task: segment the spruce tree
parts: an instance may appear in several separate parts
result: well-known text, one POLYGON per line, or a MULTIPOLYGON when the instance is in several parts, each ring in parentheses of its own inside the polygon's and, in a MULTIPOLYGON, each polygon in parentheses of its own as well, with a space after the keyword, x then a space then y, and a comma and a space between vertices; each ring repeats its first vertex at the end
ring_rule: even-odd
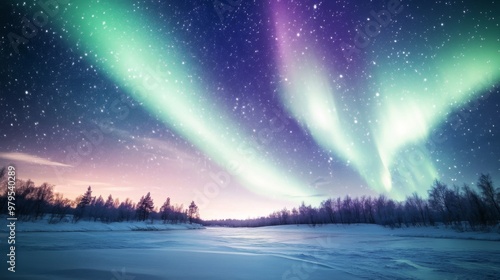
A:
POLYGON ((143 221, 147 219, 149 215, 153 210, 154 208, 154 204, 149 192, 148 192, 146 196, 141 197, 141 198, 136 208, 138 219, 143 221))
POLYGON ((160 209, 161 217, 161 218, 165 224, 166 222, 169 218, 171 210, 170 202, 170 198, 168 196, 166 200, 160 209))
POLYGON ((80 197, 79 201, 75 210, 74 218, 73 218, 75 222, 76 222, 82 218, 84 214, 86 206, 90 205, 90 204, 92 200, 92 192, 91 187, 90 185, 85 193, 85 194, 80 197))
POLYGON ((198 206, 194 203, 196 202, 192 201, 189 207, 188 214, 190 225, 194 220, 199 218, 199 213, 198 206))

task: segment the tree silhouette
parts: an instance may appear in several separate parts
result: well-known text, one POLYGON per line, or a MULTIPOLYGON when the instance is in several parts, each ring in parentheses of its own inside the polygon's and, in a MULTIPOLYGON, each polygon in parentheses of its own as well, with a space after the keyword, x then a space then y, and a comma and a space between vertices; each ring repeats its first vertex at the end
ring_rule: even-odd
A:
POLYGON ((149 191, 146 196, 142 196, 138 203, 136 208, 137 216, 138 220, 145 221, 153 210, 154 208, 154 204, 149 191))
POLYGON ((87 190, 82 196, 77 199, 78 201, 76 209, 73 217, 75 222, 79 220, 84 216, 86 207, 91 204, 92 198, 92 193, 91 186, 89 186, 87 190))
POLYGON ((171 215, 172 209, 170 203, 170 197, 167 197, 166 201, 164 203, 160 209, 160 216, 165 224, 170 217, 170 213, 171 215))
POLYGON ((481 192, 483 198, 486 203, 490 208, 495 209, 494 213, 492 213, 497 220, 500 216, 500 201, 498 201, 498 198, 500 191, 495 189, 491 178, 489 174, 481 174, 479 178, 477 186, 481 192))
POLYGON ((189 204, 188 216, 190 224, 192 224, 193 221, 198 219, 199 217, 198 207, 193 200, 190 205, 189 204))
MULTIPOLYGON (((55 186, 45 183, 37 187, 32 180, 16 180, 16 214, 20 220, 32 220, 41 219, 49 213, 49 223, 56 223, 62 221, 66 215, 73 214, 73 221, 77 222, 85 216, 89 220, 105 222, 119 222, 132 220, 161 219, 164 223, 201 222, 206 225, 241 226, 262 226, 292 224, 307 224, 311 225, 335 223, 347 224, 356 223, 373 223, 391 227, 436 225, 441 223, 459 230, 486 230, 499 223, 500 217, 500 190, 495 188, 490 175, 481 174, 475 187, 465 185, 460 188, 456 186, 449 187, 436 179, 428 191, 428 198, 424 198, 415 192, 403 201, 395 201, 383 195, 377 197, 363 196, 359 198, 349 196, 326 199, 317 208, 303 203, 290 211, 285 208, 274 212, 265 217, 243 220, 200 221, 198 206, 192 201, 186 210, 181 203, 173 205, 168 197, 159 210, 155 210, 153 200, 149 192, 135 205, 128 197, 122 204, 110 194, 105 201, 101 195, 93 197, 90 185, 84 194, 72 201, 53 191, 55 186)), ((0 176, 0 206, 3 213, 7 212, 7 180, 0 176)), ((0 168, 0 174, 4 172, 5 168, 0 168)))

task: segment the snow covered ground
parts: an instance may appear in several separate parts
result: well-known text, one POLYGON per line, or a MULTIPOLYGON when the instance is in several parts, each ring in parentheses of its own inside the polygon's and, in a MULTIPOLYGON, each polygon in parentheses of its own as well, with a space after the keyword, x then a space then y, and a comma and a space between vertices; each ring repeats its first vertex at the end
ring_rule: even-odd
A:
POLYGON ((18 222, 17 225, 16 231, 21 232, 60 232, 83 231, 112 231, 149 230, 175 230, 198 229, 203 229, 204 227, 198 224, 166 224, 156 221, 153 224, 148 221, 144 222, 133 221, 135 222, 122 222, 106 223, 87 221, 80 221, 76 223, 68 222, 62 222, 55 224, 48 224, 47 220, 40 220, 35 222, 18 222))
MULTIPOLYGON (((255 228, 208 228, 203 230, 147 231, 17 232, 16 273, 8 272, 5 263, 5 253, 1 253, 3 266, 0 275, 0 279, 111 279, 115 280, 164 279, 287 279, 291 280, 320 279, 497 279, 500 274, 500 233, 460 233, 448 229, 426 228, 390 229, 375 225, 329 225, 314 228, 306 226, 286 226, 255 228)), ((7 232, 0 233, 1 249, 6 251, 7 232)))

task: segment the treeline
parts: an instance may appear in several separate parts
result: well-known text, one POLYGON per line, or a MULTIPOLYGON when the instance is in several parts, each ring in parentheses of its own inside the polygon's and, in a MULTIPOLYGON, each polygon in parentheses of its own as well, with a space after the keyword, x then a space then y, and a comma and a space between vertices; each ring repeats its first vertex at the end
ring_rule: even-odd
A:
POLYGON ((378 224, 391 227, 414 226, 433 226, 438 223, 442 223, 460 230, 481 230, 500 223, 500 189, 494 188, 491 176, 482 174, 476 184, 477 190, 465 184, 461 188, 457 186, 449 187, 445 184, 436 180, 428 191, 428 197, 424 198, 415 193, 407 197, 405 201, 396 201, 383 195, 376 197, 365 196, 353 198, 348 195, 343 198, 328 199, 322 202, 318 208, 303 203, 297 208, 280 210, 273 213, 268 216, 254 219, 238 220, 232 219, 205 221, 202 223, 207 226, 251 227, 280 225, 301 224, 317 225, 324 224, 348 224, 359 223, 378 224))
MULTIPOLYGON (((142 221, 150 220, 151 222, 158 220, 164 223, 180 223, 193 222, 200 223, 199 212, 198 208, 193 200, 187 209, 184 209, 183 205, 172 205, 168 197, 159 209, 155 206, 152 198, 149 192, 140 198, 139 202, 135 203, 128 198, 121 203, 118 198, 114 199, 111 194, 105 199, 101 196, 93 196, 91 187, 89 186, 85 193, 73 200, 63 197, 63 195, 54 191, 54 186, 47 183, 44 183, 39 186, 35 186, 34 182, 30 180, 25 181, 17 179, 15 186, 14 214, 19 220, 30 221, 40 220, 48 217, 49 223, 56 223, 69 219, 73 222, 77 222, 81 220, 105 222, 142 221)), ((5 167, 0 170, 0 205, 1 213, 8 213, 8 185, 5 176, 5 167)))

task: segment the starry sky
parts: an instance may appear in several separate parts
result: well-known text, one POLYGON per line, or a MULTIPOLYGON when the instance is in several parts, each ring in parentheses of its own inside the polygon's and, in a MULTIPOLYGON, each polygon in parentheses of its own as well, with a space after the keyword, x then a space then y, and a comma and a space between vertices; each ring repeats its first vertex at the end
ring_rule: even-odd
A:
POLYGON ((149 191, 158 207, 170 196, 173 203, 186 205, 193 199, 200 207, 203 219, 257 217, 285 207, 291 208, 303 201, 314 205, 329 197, 384 194, 397 200, 415 192, 424 195, 436 178, 450 185, 474 184, 480 173, 488 173, 500 183, 500 33, 499 4, 492 1, 396 1, 246 1, 242 0, 188 1, 108 1, 46 0, 40 4, 35 1, 2 1, 0 11, 1 51, 0 94, 0 167, 15 163, 19 178, 55 184, 55 190, 70 198, 81 195, 90 184, 95 194, 136 200, 149 191))

